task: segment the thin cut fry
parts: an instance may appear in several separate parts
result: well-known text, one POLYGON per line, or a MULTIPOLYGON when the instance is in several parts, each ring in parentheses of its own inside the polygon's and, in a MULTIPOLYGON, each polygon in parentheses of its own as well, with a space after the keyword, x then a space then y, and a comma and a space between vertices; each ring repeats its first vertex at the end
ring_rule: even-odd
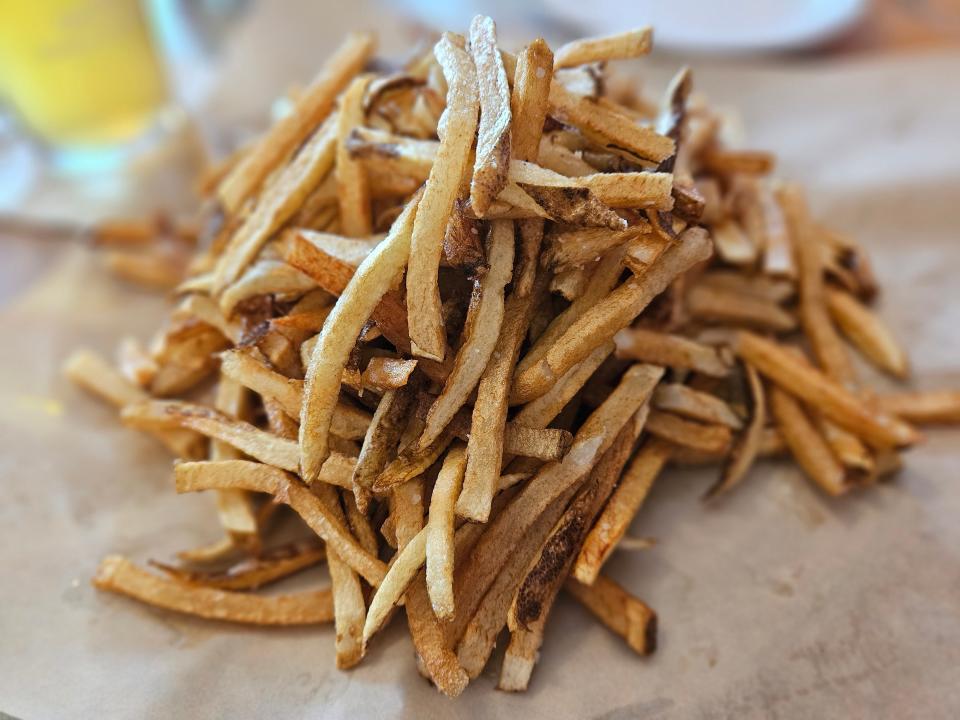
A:
POLYGON ((408 303, 418 309, 408 316, 410 341, 414 354, 438 361, 443 359, 445 342, 437 277, 444 233, 467 162, 477 125, 479 102, 475 67, 470 57, 450 34, 445 34, 435 46, 434 51, 448 85, 447 105, 438 127, 441 144, 424 191, 422 205, 425 211, 417 215, 412 231, 406 280, 408 303))
POLYGON ((960 423, 960 391, 940 390, 912 391, 882 394, 877 399, 879 405, 884 411, 909 422, 920 424, 947 424, 960 423))
POLYGON ((630 648, 640 655, 648 655, 654 652, 657 646, 657 614, 641 600, 627 593, 624 589, 604 575, 599 575, 592 584, 584 584, 573 578, 568 579, 565 589, 610 630, 616 634, 624 638, 630 648))
POLYGON ((553 64, 556 69, 606 61, 635 58, 648 54, 652 47, 652 27, 647 26, 608 36, 582 39, 568 43, 557 50, 553 64))
POLYGON ((426 540, 426 578, 428 591, 435 614, 441 621, 452 617, 454 612, 453 582, 454 560, 454 506, 460 491, 466 460, 465 447, 458 444, 450 448, 437 478, 431 498, 426 540))
POLYGON ((326 623, 333 619, 332 595, 329 589, 293 595, 267 597, 191 585, 160 577, 135 566, 130 560, 118 555, 104 557, 92 583, 99 589, 125 595, 154 606, 209 619, 260 625, 296 625, 326 623))
POLYGON ((331 111, 336 96, 371 56, 375 49, 375 40, 370 34, 350 34, 299 98, 292 113, 272 127, 243 158, 230 173, 218 189, 218 198, 229 213, 235 214, 244 202, 295 147, 299 145, 313 129, 317 127, 331 111))
POLYGON ((906 352, 879 318, 848 293, 828 288, 826 295, 827 305, 833 319, 844 334, 864 356, 880 368, 900 379, 905 379, 909 373, 909 365, 906 352))
POLYGON ((920 440, 919 434, 907 424, 887 414, 873 411, 850 393, 818 371, 795 357, 792 353, 770 341, 748 332, 740 332, 737 336, 737 352, 749 363, 779 386, 814 407, 825 416, 875 447, 883 448, 908 446, 920 440))
POLYGON ((642 328, 630 328, 621 331, 615 335, 618 357, 681 369, 691 370, 713 377, 724 377, 730 374, 731 367, 714 348, 678 335, 671 335, 642 328))
POLYGON ((329 435, 340 387, 341 375, 360 331, 381 298, 395 283, 410 253, 411 234, 420 198, 415 196, 394 223, 389 234, 360 265, 327 320, 315 347, 306 375, 300 427, 300 464, 302 476, 309 482, 317 477, 329 452, 329 435))
POLYGON ((707 423, 713 423, 725 425, 735 430, 742 428, 742 420, 730 407, 727 403, 714 395, 696 390, 688 386, 676 383, 663 383, 658 387, 653 396, 652 403, 657 409, 670 412, 707 423))
POLYGON ((364 237, 372 234, 371 202, 367 174, 363 167, 353 158, 347 146, 348 136, 354 127, 363 124, 365 117, 363 106, 363 98, 371 79, 371 76, 361 76, 354 79, 347 88, 340 100, 340 109, 337 121, 336 169, 335 168, 341 224, 345 235, 352 237, 364 237))

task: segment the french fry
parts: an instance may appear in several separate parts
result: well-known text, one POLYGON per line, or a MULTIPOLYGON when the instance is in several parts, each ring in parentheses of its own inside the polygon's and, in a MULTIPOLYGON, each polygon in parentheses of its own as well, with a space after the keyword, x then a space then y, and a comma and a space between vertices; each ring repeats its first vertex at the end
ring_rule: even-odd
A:
POLYGON ((493 221, 489 237, 487 254, 490 266, 488 271, 476 285, 470 304, 463 333, 463 340, 454 362, 452 371, 443 390, 430 409, 418 447, 423 450, 434 442, 474 389, 486 367, 498 339, 504 314, 504 290, 512 275, 514 248, 514 229, 512 221, 493 221))
POLYGON ((713 377, 724 377, 730 374, 731 367, 714 348, 681 336, 662 333, 638 327, 621 330, 615 336, 617 357, 680 369, 691 370, 713 377))
POLYGON ((585 538, 571 572, 572 577, 587 585, 595 583, 603 565, 610 556, 645 500, 654 481, 669 460, 671 452, 670 445, 660 440, 653 439, 646 442, 628 467, 606 506, 585 538))
POLYGON ((718 256, 728 264, 749 266, 755 263, 758 255, 758 249, 753 243, 751 239, 734 220, 727 220, 714 224, 711 229, 718 256))
POLYGON ((826 300, 830 314, 843 333, 863 355, 881 369, 900 379, 905 379, 909 373, 909 366, 906 352, 879 318, 848 293, 829 288, 826 292, 826 300))
POLYGON ((600 173, 571 178, 523 160, 513 160, 509 167, 509 179, 530 193, 531 187, 587 190, 601 203, 613 208, 649 208, 668 210, 673 207, 672 188, 672 175, 668 173, 651 172, 647 173, 600 173))
POLYGON ((714 395, 696 390, 688 386, 676 383, 662 383, 654 392, 652 403, 655 408, 703 422, 725 425, 735 430, 742 428, 742 420, 724 401, 714 395))
POLYGON ((495 23, 488 17, 478 15, 471 21, 469 44, 478 79, 480 114, 476 155, 470 189, 470 200, 475 211, 482 216, 506 184, 511 154, 511 98, 505 70, 497 45, 495 23))
POLYGON ((297 625, 327 623, 333 619, 332 595, 329 589, 292 595, 267 597, 191 585, 163 578, 139 568, 129 560, 119 555, 110 555, 103 559, 92 583, 99 589, 129 596, 148 604, 165 609, 214 620, 262 625, 297 625))
POLYGON ((745 293, 712 287, 707 285, 696 285, 688 290, 685 298, 688 311, 694 318, 708 322, 750 327, 778 332, 789 332, 796 327, 797 321, 790 313, 776 304, 745 293))
POLYGON ((761 151, 722 149, 717 147, 710 147, 700 157, 701 163, 709 170, 718 174, 732 174, 765 175, 772 171, 775 163, 773 156, 769 153, 761 151))
POLYGON ((283 262, 275 260, 260 260, 250 266, 237 281, 225 289, 220 300, 220 306, 225 316, 229 318, 240 303, 256 296, 269 294, 282 297, 301 296, 316 288, 316 282, 306 274, 283 262))
POLYGON ((230 214, 235 214, 247 198, 253 194, 267 176, 329 115, 338 94, 371 56, 375 48, 375 40, 370 34, 351 34, 328 61, 306 90, 301 94, 292 113, 272 127, 238 163, 217 189, 217 197, 230 214))
POLYGON ((434 51, 448 85, 447 106, 438 126, 441 144, 424 191, 422 204, 424 212, 418 214, 412 229, 406 284, 408 302, 419 310, 408 317, 411 346, 415 355, 439 361, 443 359, 445 352, 437 277, 444 233, 468 159, 478 121, 479 102, 475 67, 470 57, 449 33, 436 44, 434 51))
POLYGON ((737 335, 737 352, 760 372, 786 391, 802 399, 838 425, 848 430, 873 446, 878 448, 901 447, 911 445, 920 439, 919 434, 907 424, 890 415, 873 411, 845 389, 783 348, 770 341, 748 332, 742 331, 737 335))
POLYGON ((785 391, 776 386, 771 389, 769 394, 771 411, 780 432, 796 461, 812 481, 831 496, 841 495, 850 488, 845 481, 845 472, 843 467, 834 455, 826 441, 807 416, 799 402, 785 391))
MULTIPOLYGON (((255 208, 239 227, 216 263, 213 285, 214 294, 219 295, 231 284, 238 279, 271 235, 290 218, 333 165, 336 146, 336 125, 333 120, 329 120, 315 131, 309 141, 298 151, 294 159, 264 191, 255 208)), ((243 162, 235 172, 244 169, 243 162)), ((231 174, 227 180, 228 184, 235 175, 231 174)), ((246 158, 254 158, 253 153, 246 158)))
MULTIPOLYGON (((216 503, 220 522, 226 532, 241 546, 247 546, 259 542, 256 519, 249 494, 241 490, 222 490, 216 492, 216 503)), ((226 378, 221 378, 217 390, 215 405, 216 409, 231 417, 238 419, 249 417, 249 398, 246 389, 226 378)), ((217 440, 211 440, 210 460, 240 459, 241 453, 232 446, 217 440)))
POLYGON ((912 391, 882 394, 877 397, 877 403, 884 411, 905 421, 920 424, 947 424, 960 423, 960 391, 940 390, 912 391))
POLYGON ((370 639, 383 625, 393 607, 398 604, 408 586, 414 579, 425 561, 428 533, 428 529, 424 528, 405 544, 392 562, 382 582, 371 600, 363 631, 363 643, 368 643, 370 639))
POLYGON ((226 570, 189 570, 151 560, 151 565, 177 581, 185 584, 230 591, 252 590, 277 581, 320 563, 326 558, 326 551, 314 541, 301 541, 288 544, 266 551, 256 558, 243 560, 231 566, 226 570))
POLYGON ((605 228, 567 228, 551 234, 546 237, 548 247, 544 260, 557 270, 581 266, 598 259, 607 252, 649 231, 648 226, 644 223, 634 225, 623 231, 611 231, 605 228))
POLYGON ((329 451, 329 434, 339 392, 341 374, 360 331, 381 298, 392 286, 407 260, 411 246, 411 234, 420 198, 414 197, 395 222, 389 234, 360 265, 328 319, 313 352, 310 365, 307 369, 300 425, 300 459, 301 473, 308 482, 318 475, 329 451))
POLYGON ((573 578, 569 579, 565 585, 565 589, 603 624, 614 633, 624 638, 630 648, 640 655, 649 655, 657 649, 657 614, 641 600, 631 595, 609 578, 601 574, 590 584, 584 584, 573 578))
POLYGON ((554 61, 554 68, 564 68, 596 62, 635 58, 648 54, 652 47, 652 27, 647 26, 613 35, 583 39, 571 42, 558 49, 554 61))
POLYGON ((453 583, 454 559, 454 506, 459 494, 466 463, 465 447, 459 444, 449 448, 432 493, 426 530, 426 577, 428 592, 437 619, 444 620, 453 616, 454 610, 453 583))
POLYGON ((340 218, 344 234, 350 237, 365 237, 372 233, 371 201, 368 177, 365 170, 352 156, 347 146, 348 139, 353 128, 364 123, 365 116, 363 101, 364 95, 372 79, 368 75, 355 78, 344 92, 340 102, 340 110, 337 118, 336 137, 336 165, 335 169, 340 218))
POLYGON ((334 548, 343 560, 375 587, 380 583, 386 572, 386 565, 363 549, 342 522, 329 512, 318 498, 296 478, 280 469, 247 461, 238 460, 214 463, 206 462, 186 462, 175 465, 175 477, 177 492, 192 492, 210 489, 237 488, 253 491, 270 493, 289 506, 327 543, 327 550, 334 548))

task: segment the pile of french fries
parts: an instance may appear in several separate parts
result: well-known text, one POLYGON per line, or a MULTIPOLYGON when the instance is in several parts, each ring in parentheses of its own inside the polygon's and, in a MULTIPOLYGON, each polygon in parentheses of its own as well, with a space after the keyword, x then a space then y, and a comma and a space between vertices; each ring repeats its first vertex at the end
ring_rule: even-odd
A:
POLYGON ((351 35, 295 100, 292 112, 206 177, 203 229, 169 322, 148 345, 125 339, 115 366, 84 350, 68 360, 67 375, 117 406, 124 423, 155 436, 179 458, 174 467, 177 492, 215 492, 223 539, 184 551, 176 565, 154 562, 155 574, 118 555, 103 560, 94 584, 160 607, 213 619, 273 625, 334 622, 337 666, 352 667, 402 605, 421 673, 452 697, 482 672, 503 629, 510 635, 499 678, 502 690, 524 690, 532 678, 550 611, 562 588, 641 656, 656 647, 656 613, 602 572, 614 550, 649 546, 626 532, 654 483, 672 463, 715 463, 720 471, 704 497, 713 501, 742 481, 759 458, 791 455, 814 484, 830 496, 865 488, 900 467, 899 452, 921 439, 911 423, 960 421, 960 393, 876 393, 860 385, 850 349, 898 379, 908 375, 906 354, 866 304, 878 290, 862 248, 813 219, 799 186, 771 181, 772 156, 725 145, 722 117, 691 92, 691 72, 682 69, 657 103, 607 74, 607 63, 650 52, 650 28, 571 43, 554 52, 538 39, 515 55, 498 48, 493 20, 478 15, 465 37, 450 32, 394 73, 369 73, 376 43, 368 34, 351 35), (281 596, 252 591, 325 561, 330 588, 281 596), (278 545, 275 527, 284 514, 298 517, 299 538, 278 545))

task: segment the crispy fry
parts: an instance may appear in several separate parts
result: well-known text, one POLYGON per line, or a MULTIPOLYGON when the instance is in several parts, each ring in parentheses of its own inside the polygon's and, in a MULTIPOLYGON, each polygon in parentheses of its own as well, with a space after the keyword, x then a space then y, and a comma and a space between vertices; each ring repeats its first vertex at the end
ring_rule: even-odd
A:
POLYGON ((489 270, 476 285, 468 312, 461 346, 454 361, 453 369, 441 393, 430 409, 418 447, 422 450, 434 442, 477 385, 496 344, 504 314, 504 289, 512 275, 514 248, 514 230, 512 221, 494 221, 491 226, 487 254, 490 265, 489 270))
POLYGON ((418 214, 412 229, 406 284, 408 302, 419 310, 408 316, 410 341, 415 355, 440 361, 445 353, 437 276, 444 232, 466 167, 478 120, 479 101, 475 68, 470 56, 459 46, 452 35, 446 33, 436 45, 434 51, 449 86, 447 105, 438 127, 441 144, 424 191, 422 205, 425 211, 418 214))
POLYGON ((329 451, 328 437, 339 391, 341 374, 360 331, 381 297, 391 288, 406 261, 410 251, 411 234, 420 197, 414 197, 395 222, 389 234, 361 264, 328 319, 313 352, 310 365, 307 370, 301 414, 300 439, 300 463, 302 476, 309 481, 318 475, 329 451))
POLYGON ((672 188, 672 175, 668 173, 653 172, 643 173, 600 173, 571 178, 523 160, 513 160, 509 167, 509 179, 528 191, 532 187, 588 190, 600 203, 615 208, 649 208, 668 210, 673 207, 672 188))
POLYGON ((269 493, 277 497, 279 501, 288 505, 327 543, 327 550, 335 549, 341 557, 346 562, 372 585, 377 586, 385 575, 386 565, 362 548, 341 521, 325 509, 321 501, 305 486, 291 475, 279 469, 247 461, 237 460, 213 463, 209 462, 188 462, 178 464, 175 468, 176 489, 180 493, 211 489, 236 488, 269 493))
POLYGON ((718 256, 728 264, 748 266, 755 264, 758 254, 758 249, 736 221, 728 219, 714 225, 711 229, 718 256))
POLYGON ((495 25, 491 18, 478 15, 473 20, 470 27, 470 50, 476 70, 479 90, 480 114, 476 155, 470 189, 470 197, 473 208, 481 217, 506 184, 511 154, 511 124, 512 120, 510 90, 502 60, 498 50, 495 25))
POLYGON ((900 379, 905 379, 909 373, 909 366, 906 352, 876 315, 861 304, 851 295, 843 291, 828 289, 825 293, 829 312, 843 333, 864 356, 880 368, 900 379))
POLYGON ((583 542, 570 576, 589 586, 595 582, 603 565, 612 553, 646 498, 654 481, 669 460, 671 452, 670 445, 658 439, 651 439, 644 445, 628 467, 605 507, 583 542))
POLYGON ((907 424, 887 414, 874 412, 846 390, 809 365, 798 359, 790 352, 770 341, 748 332, 741 331, 737 336, 737 352, 749 363, 779 386, 814 407, 826 417, 878 448, 901 447, 916 443, 921 436, 907 424))
POLYGON ((775 162, 773 156, 769 153, 761 151, 723 149, 717 147, 710 147, 700 157, 701 163, 712 172, 719 174, 743 174, 764 175, 772 172, 775 162))
POLYGON ((329 115, 337 95, 373 54, 376 40, 370 34, 350 34, 300 96, 292 113, 277 123, 250 150, 230 173, 218 189, 217 196, 230 214, 235 214, 247 198, 251 196, 271 172, 329 115))
POLYGON ((250 266, 238 280, 225 289, 219 302, 225 317, 230 317, 238 305, 244 301, 256 296, 269 294, 281 297, 300 296, 316 288, 317 284, 311 277, 286 263, 274 260, 260 260, 250 266))
POLYGON ((831 496, 841 495, 850 488, 845 482, 845 473, 842 466, 833 454, 825 439, 812 424, 798 401, 779 387, 774 386, 770 390, 770 407, 778 428, 792 454, 806 474, 820 487, 831 496))
POLYGON ((693 317, 705 321, 764 329, 779 332, 787 332, 796 328, 797 322, 791 314, 776 304, 745 293, 703 285, 696 285, 689 289, 685 297, 687 309, 693 317))
POLYGON ((337 119, 336 170, 337 193, 341 223, 345 234, 350 237, 363 237, 372 234, 372 222, 369 187, 366 172, 352 156, 347 147, 347 143, 351 130, 356 126, 363 124, 365 116, 363 105, 364 94, 372 79, 368 75, 355 78, 344 92, 340 102, 340 111, 337 119))
POLYGON ((906 421, 919 424, 947 424, 960 423, 960 391, 940 390, 930 391, 911 391, 883 394, 877 398, 878 405, 886 412, 906 421))
MULTIPOLYGON (((225 531, 234 538, 236 544, 243 546, 258 542, 256 519, 249 494, 242 490, 219 490, 216 495, 216 501, 219 519, 225 531)), ((227 378, 221 377, 217 390, 215 405, 216 409, 235 419, 247 418, 249 414, 249 396, 245 388, 227 378)), ((210 460, 240 459, 241 453, 232 446, 219 440, 211 440, 210 460)))
POLYGON ((465 446, 458 444, 450 448, 437 478, 431 498, 428 522, 426 528, 426 577, 428 592, 435 614, 441 621, 452 617, 454 612, 453 582, 454 560, 454 506, 459 494, 466 463, 465 446))
POLYGON ((652 401, 653 406, 660 410, 670 412, 702 422, 725 425, 735 430, 742 428, 742 421, 727 403, 714 395, 696 390, 688 386, 676 383, 663 383, 655 390, 652 401))
POLYGON ((104 558, 92 583, 99 589, 126 595, 153 606, 210 619, 260 625, 298 625, 330 622, 333 618, 332 597, 329 589, 293 595, 267 597, 185 584, 163 578, 141 569, 122 556, 112 555, 104 558))
POLYGON ((677 335, 671 335, 641 328, 630 328, 621 331, 614 336, 618 357, 681 369, 691 370, 713 377, 726 377, 730 372, 730 367, 714 348, 677 335))
POLYGON ((567 581, 565 589, 610 630, 616 634, 624 638, 630 648, 640 655, 648 655, 654 652, 657 646, 657 614, 641 600, 629 594, 620 586, 601 573, 591 584, 584 584, 573 578, 567 581))
POLYGON ((640 57, 649 53, 652 47, 652 27, 647 26, 608 36, 582 39, 565 44, 557 51, 554 62, 554 68, 572 67, 589 63, 640 57))

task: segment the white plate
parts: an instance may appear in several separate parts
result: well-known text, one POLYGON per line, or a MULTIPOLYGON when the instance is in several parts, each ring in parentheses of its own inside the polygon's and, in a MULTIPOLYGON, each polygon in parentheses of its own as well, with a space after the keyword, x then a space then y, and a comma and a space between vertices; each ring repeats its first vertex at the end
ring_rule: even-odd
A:
POLYGON ((603 34, 616 32, 628 27, 651 25, 655 28, 655 42, 658 47, 689 52, 712 52, 735 53, 791 50, 818 44, 836 36, 853 25, 865 13, 867 0, 594 0, 572 3, 567 0, 542 0, 549 13, 590 33, 603 34))

